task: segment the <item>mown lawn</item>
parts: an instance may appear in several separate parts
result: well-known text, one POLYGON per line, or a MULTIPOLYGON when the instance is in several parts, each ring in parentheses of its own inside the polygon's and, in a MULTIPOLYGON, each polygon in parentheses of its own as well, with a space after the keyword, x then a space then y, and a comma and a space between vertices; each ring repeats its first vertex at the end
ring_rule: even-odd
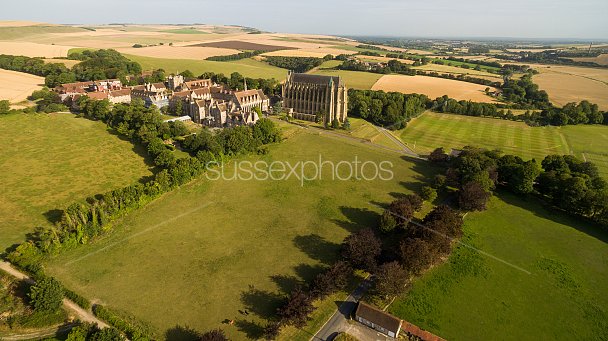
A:
POLYGON ((150 169, 142 156, 146 152, 138 148, 134 148, 132 144, 107 131, 105 124, 82 118, 78 118, 71 114, 15 114, 0 117, 0 135, 3 139, 3 144, 0 150, 0 172, 2 176, 2 189, 0 193, 0 249, 2 250, 16 243, 22 242, 26 233, 33 231, 35 227, 52 224, 47 219, 57 217, 56 209, 63 209, 72 202, 138 181, 141 177, 151 175, 150 169))
MULTIPOLYGON (((259 337, 266 319, 274 315, 283 296, 303 280, 309 280, 320 271, 321 266, 337 260, 339 245, 348 234, 365 226, 375 226, 379 209, 371 203, 388 203, 396 193, 403 193, 420 186, 420 178, 433 175, 427 165, 404 160, 398 155, 365 145, 315 133, 290 125, 287 140, 270 148, 270 155, 246 158, 250 160, 283 161, 291 162, 323 160, 346 161, 389 161, 393 163, 394 178, 388 181, 332 180, 329 167, 325 169, 321 180, 306 181, 303 185, 296 178, 280 181, 198 180, 164 196, 118 223, 113 233, 95 243, 59 256, 45 265, 49 274, 56 276, 68 287, 87 297, 128 313, 150 324, 157 330, 160 337, 177 334, 177 326, 188 326, 200 331, 221 327, 234 340, 259 337), (235 319, 234 326, 222 322, 228 319, 235 319)), ((225 173, 231 177, 234 160, 225 173)))
POLYGON ((608 144, 608 127, 601 125, 578 125, 574 126, 569 126, 561 127, 560 131, 564 136, 573 153, 580 158, 590 161, 596 164, 604 177, 608 179, 608 151, 605 149, 608 144))
POLYGON ((423 154, 428 153, 438 147, 451 148, 461 148, 468 145, 493 149, 500 149, 505 153, 517 155, 525 159, 536 158, 539 162, 548 154, 570 154, 567 141, 562 139, 557 127, 531 127, 522 122, 516 122, 498 119, 473 117, 458 115, 427 112, 409 123, 406 129, 395 133, 416 152, 423 154))
POLYGON ((517 269, 464 247, 458 248, 445 264, 436 267, 414 283, 413 288, 392 304, 388 311, 449 340, 603 340, 608 334, 608 299, 605 294, 608 283, 608 234, 597 227, 546 208, 533 199, 526 200, 511 194, 502 194, 492 200, 486 212, 468 214, 465 219, 465 242, 524 270, 517 269))
POLYGON ((195 60, 171 59, 158 58, 130 55, 125 54, 126 57, 141 64, 143 70, 148 70, 161 68, 169 73, 180 72, 186 70, 190 70, 197 76, 205 72, 223 73, 228 76, 234 72, 238 72, 247 77, 256 78, 274 78, 281 81, 285 79, 287 75, 287 70, 269 65, 263 62, 251 59, 246 59, 230 62, 222 62, 202 60, 199 61, 195 60))

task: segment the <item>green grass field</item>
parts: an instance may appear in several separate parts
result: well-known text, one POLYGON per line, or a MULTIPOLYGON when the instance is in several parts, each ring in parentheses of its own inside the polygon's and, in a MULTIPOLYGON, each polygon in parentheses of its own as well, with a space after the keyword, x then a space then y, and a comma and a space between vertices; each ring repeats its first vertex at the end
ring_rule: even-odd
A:
POLYGON ((595 163, 604 177, 608 179, 608 152, 606 148, 608 141, 608 127, 595 125, 591 126, 587 125, 579 125, 575 126, 566 126, 560 128, 560 132, 563 134, 571 149, 573 154, 588 161, 595 163))
MULTIPOLYGON (((314 133, 289 124, 288 140, 272 147, 269 156, 247 158, 253 161, 261 159, 268 161, 315 161, 322 155, 323 160, 346 161, 389 161, 393 163, 394 180, 386 181, 334 181, 325 172, 322 180, 306 181, 302 187, 295 178, 283 181, 212 181, 201 179, 167 194, 116 224, 117 230, 94 244, 63 254, 46 264, 49 274, 56 276, 68 287, 89 298, 126 312, 154 326, 161 337, 178 325, 204 330, 222 327, 233 340, 257 337, 266 318, 274 314, 282 296, 303 279, 310 280, 319 270, 320 264, 329 264, 336 259, 340 242, 352 231, 376 224, 379 209, 370 202, 386 203, 392 200, 391 193, 402 193, 419 186, 419 177, 433 175, 427 164, 419 164, 404 160, 399 155, 358 143, 314 133), (221 324, 225 319, 236 319, 235 326, 221 324), (245 316, 238 312, 246 309, 252 314, 245 316)), ((228 176, 232 175, 232 163, 227 172, 228 176)))
POLYGON ((350 88, 364 90, 369 90, 378 80, 382 75, 368 72, 347 71, 343 70, 324 70, 320 68, 311 72, 313 74, 323 75, 330 76, 338 76, 342 77, 347 87, 350 88))
POLYGON ((426 112, 408 124, 407 128, 397 133, 405 143, 419 153, 427 154, 437 147, 454 148, 461 148, 468 145, 482 147, 490 149, 499 149, 506 153, 517 155, 525 159, 536 158, 539 162, 548 154, 569 154, 569 149, 566 141, 562 139, 556 127, 531 127, 522 122, 518 122, 489 118, 482 118, 448 114, 442 114, 430 112, 426 112))
POLYGON ((5 40, 10 40, 37 35, 40 35, 56 33, 68 33, 83 32, 87 31, 86 29, 77 27, 63 26, 47 26, 41 25, 39 26, 33 26, 11 27, 0 27, 0 39, 5 40))
POLYGON ((394 314, 449 340, 603 340, 608 334, 608 298, 605 294, 608 283, 608 233, 575 218, 571 218, 544 207, 533 199, 525 200, 510 194, 503 194, 498 198, 493 198, 486 212, 468 214, 465 219, 465 235, 463 241, 528 272, 522 271, 463 247, 458 248, 446 263, 434 268, 414 283, 412 290, 396 300, 388 310, 394 314))
POLYGON ((608 141, 608 127, 600 125, 584 125, 557 127, 531 127, 522 122, 516 122, 490 118, 483 118, 449 114, 427 112, 410 122, 406 129, 393 133, 402 139, 407 145, 420 154, 427 154, 437 147, 454 148, 461 148, 468 145, 483 147, 490 149, 499 149, 506 153, 517 155, 525 159, 536 158, 539 162, 548 154, 572 154, 584 160, 591 161, 597 165, 602 176, 608 178, 608 153, 603 149, 608 141))
MULTIPOLYGON (((49 115, 37 114, 15 114, 0 117, 0 134, 3 138, 3 145, 0 151, 0 173, 2 173, 2 190, 0 194, 0 249, 3 250, 9 246, 23 241, 25 234, 32 231, 37 226, 51 225, 46 216, 56 216, 55 209, 62 209, 73 202, 111 189, 130 184, 151 173, 143 158, 136 153, 131 143, 109 133, 103 123, 95 122, 69 114, 53 114, 49 115)), ((138 149, 139 153, 145 152, 138 149)))
POLYGON ((165 59, 130 55, 124 55, 128 58, 141 64, 143 69, 146 70, 162 68, 167 72, 180 72, 187 69, 191 71, 197 76, 205 72, 223 73, 228 76, 234 72, 238 72, 247 77, 256 78, 274 78, 281 81, 287 77, 287 70, 269 65, 263 62, 250 59, 246 59, 230 62, 223 62, 200 60, 165 59))

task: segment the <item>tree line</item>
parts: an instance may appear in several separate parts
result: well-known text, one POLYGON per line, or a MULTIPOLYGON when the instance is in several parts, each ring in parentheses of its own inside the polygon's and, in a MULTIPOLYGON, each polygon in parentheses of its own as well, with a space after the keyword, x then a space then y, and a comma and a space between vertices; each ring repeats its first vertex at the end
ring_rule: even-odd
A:
MULTIPOLYGON (((164 141, 185 133, 178 124, 164 122, 156 107, 146 108, 143 101, 135 100, 130 104, 118 104, 113 106, 106 100, 101 101, 91 100, 85 96, 77 103, 81 115, 88 118, 102 121, 121 135, 136 143, 144 144, 154 162, 161 170, 150 180, 143 183, 137 183, 87 198, 84 202, 75 202, 62 211, 61 217, 54 226, 39 228, 24 242, 9 252, 7 258, 14 264, 32 273, 38 273, 42 270, 40 263, 44 257, 88 243, 113 227, 113 223, 118 217, 143 206, 160 195, 190 181, 205 170, 207 157, 221 158, 251 151, 250 145, 260 146, 281 140, 278 130, 270 120, 262 119, 252 127, 246 126, 225 129, 211 136, 217 144, 217 148, 209 149, 204 158, 192 149, 193 156, 178 158, 171 152, 172 146, 164 141)), ((209 136, 208 132, 202 132, 198 135, 209 136)))
POLYGON ((430 101, 427 96, 418 94, 403 94, 394 92, 388 93, 381 91, 349 89, 349 97, 348 110, 350 115, 362 118, 380 126, 385 126, 393 130, 404 128, 410 119, 416 117, 426 110, 430 101))
POLYGON ((329 55, 324 58, 304 57, 295 57, 273 56, 268 56, 264 57, 266 62, 270 65, 286 69, 291 70, 297 73, 304 73, 312 69, 321 65, 325 61, 333 59, 333 57, 329 55))
POLYGON ((242 52, 230 55, 218 56, 213 56, 206 58, 206 60, 213 61, 231 61, 244 59, 253 57, 261 54, 267 52, 263 50, 256 50, 254 51, 250 51, 242 52))
POLYGON ((395 129, 404 128, 409 120, 419 115, 426 110, 432 110, 437 112, 479 117, 491 117, 512 120, 520 120, 532 126, 582 124, 603 124, 608 125, 608 113, 600 111, 597 105, 584 100, 578 103, 569 103, 561 108, 554 107, 548 102, 544 101, 546 93, 539 91, 535 84, 529 87, 529 80, 522 80, 513 90, 530 99, 519 104, 483 103, 462 100, 458 101, 445 95, 432 100, 426 96, 417 94, 386 93, 382 91, 349 89, 349 113, 356 117, 360 117, 375 124, 395 129), (509 109, 533 109, 537 106, 542 106, 546 108, 537 112, 529 110, 523 115, 516 115, 509 109), (532 106, 528 101, 535 102, 532 106), (525 84, 526 88, 519 86, 525 84), (540 97, 540 101, 535 99, 540 97))
POLYGON ((369 72, 383 74, 397 73, 401 74, 410 75, 416 75, 416 70, 411 69, 408 65, 401 62, 397 60, 391 60, 385 64, 379 63, 373 63, 369 65, 363 62, 356 60, 346 60, 340 65, 335 68, 337 69, 344 70, 369 72))
POLYGON ((80 81, 85 81, 100 80, 114 78, 121 79, 126 85, 128 82, 127 75, 139 75, 142 71, 141 65, 128 59, 118 52, 112 49, 93 51, 87 50, 80 53, 72 53, 68 58, 83 61, 75 65, 70 69, 63 64, 57 63, 50 63, 46 64, 42 58, 31 58, 22 56, 0 55, 0 68, 16 71, 23 72, 45 77, 45 86, 52 88, 62 84, 80 81))
POLYGON ((572 155, 547 155, 540 164, 534 159, 526 161, 517 156, 471 147, 465 147, 456 158, 449 157, 442 148, 436 149, 429 157, 430 161, 446 165, 447 169, 443 183, 458 188, 458 201, 462 210, 484 210, 493 191, 499 186, 519 195, 534 195, 553 206, 570 214, 593 221, 606 227, 608 223, 608 184, 599 174, 597 167, 591 162, 583 161, 572 155))
POLYGON ((552 107, 539 111, 535 111, 527 110, 524 114, 516 115, 508 108, 528 108, 528 106, 509 106, 490 103, 480 103, 462 100, 458 101, 447 96, 443 96, 434 100, 430 106, 431 109, 438 112, 480 117, 491 117, 517 121, 522 121, 531 126, 548 126, 546 125, 558 126, 584 124, 599 124, 608 125, 608 112, 603 112, 599 110, 597 105, 584 100, 578 103, 569 103, 561 108, 552 107))
POLYGON ((60 83, 66 83, 73 82, 77 79, 63 63, 47 63, 41 58, 33 58, 22 56, 3 55, 0 55, 0 68, 7 70, 22 72, 35 75, 42 77, 45 77, 45 85, 49 87, 53 87, 60 83))
POLYGON ((410 280, 450 253, 453 246, 452 240, 462 235, 463 220, 458 212, 445 205, 437 206, 421 222, 415 221, 413 214, 422 208, 423 199, 415 194, 405 195, 389 204, 378 224, 378 229, 364 228, 346 237, 342 243, 340 252, 341 259, 320 273, 307 285, 297 287, 289 293, 277 311, 277 317, 265 327, 265 338, 275 339, 283 326, 291 325, 301 329, 310 320, 310 316, 315 310, 314 302, 346 288, 355 268, 374 274, 374 286, 371 290, 371 295, 384 299, 400 294, 404 291, 410 280))

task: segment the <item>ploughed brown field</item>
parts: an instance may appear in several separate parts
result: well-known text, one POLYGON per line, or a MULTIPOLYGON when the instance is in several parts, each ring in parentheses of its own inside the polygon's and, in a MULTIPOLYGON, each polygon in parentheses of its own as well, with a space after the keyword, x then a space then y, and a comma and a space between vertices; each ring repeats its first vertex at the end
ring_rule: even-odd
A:
POLYGON ((229 49, 242 50, 257 50, 270 52, 280 50, 291 50, 296 48, 290 47, 273 45, 269 45, 250 42, 244 41, 232 41, 223 41, 203 43, 193 45, 189 45, 191 46, 209 47, 229 49))
MULTIPOLYGON (((373 85, 372 90, 382 90, 388 92, 399 92, 407 94, 412 93, 424 94, 432 99, 446 95, 457 100, 469 100, 477 102, 485 102, 489 103, 496 102, 493 98, 485 94, 484 90, 487 86, 472 83, 434 77, 422 76, 386 75, 382 77, 373 85)), ((497 89, 490 88, 493 92, 497 89)))

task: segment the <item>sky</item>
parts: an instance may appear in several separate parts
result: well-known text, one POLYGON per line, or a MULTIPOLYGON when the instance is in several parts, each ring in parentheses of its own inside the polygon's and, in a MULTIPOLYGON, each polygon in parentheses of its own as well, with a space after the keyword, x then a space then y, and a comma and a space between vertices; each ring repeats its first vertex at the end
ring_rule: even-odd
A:
POLYGON ((4 1, 0 6, 0 20, 25 20, 55 23, 99 24, 110 23, 160 23, 185 24, 194 23, 243 25, 273 32, 370 36, 435 37, 487 37, 608 39, 608 0, 506 0, 501 1, 473 0, 303 0, 296 1, 284 0, 214 0, 102 0, 98 1, 76 0, 21 0, 17 1, 4 1))

